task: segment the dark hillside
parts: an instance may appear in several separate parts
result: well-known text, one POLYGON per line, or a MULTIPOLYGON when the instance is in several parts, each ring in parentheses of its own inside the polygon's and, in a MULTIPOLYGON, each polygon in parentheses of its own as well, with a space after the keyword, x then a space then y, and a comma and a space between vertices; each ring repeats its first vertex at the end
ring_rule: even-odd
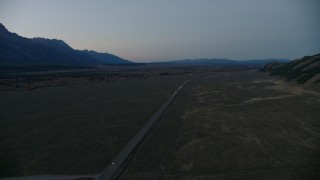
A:
POLYGON ((79 66, 98 65, 121 64, 132 64, 132 62, 123 59, 114 55, 106 53, 100 53, 93 51, 86 51, 76 50, 71 47, 62 40, 41 38, 29 38, 21 37, 15 33, 9 32, 0 22, 0 66, 6 67, 11 66, 55 66, 79 66))
POLYGON ((271 75, 275 75, 283 77, 285 77, 287 81, 295 81, 299 83, 299 84, 303 84, 307 82, 314 83, 319 83, 320 81, 320 54, 315 54, 317 55, 310 56, 306 56, 300 59, 295 60, 288 63, 270 63, 266 65, 261 69, 259 70, 264 71, 269 71, 271 75))

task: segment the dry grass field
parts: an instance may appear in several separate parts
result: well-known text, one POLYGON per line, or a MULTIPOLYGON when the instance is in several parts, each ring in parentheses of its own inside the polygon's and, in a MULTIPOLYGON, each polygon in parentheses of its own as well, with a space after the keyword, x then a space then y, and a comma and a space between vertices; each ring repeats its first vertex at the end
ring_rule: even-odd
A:
POLYGON ((122 80, 101 82, 97 81, 53 87, 47 87, 30 90, 24 88, 11 91, 0 91, 0 176, 20 176, 46 174, 92 174, 100 172, 105 165, 114 157, 172 93, 187 77, 178 75, 179 76, 158 76, 146 78, 129 78, 122 80))
POLYGON ((320 93, 293 84, 289 84, 275 77, 271 77, 264 73, 248 71, 243 72, 215 73, 214 77, 195 80, 187 85, 164 117, 158 128, 154 132, 144 143, 121 179, 320 179, 320 93))

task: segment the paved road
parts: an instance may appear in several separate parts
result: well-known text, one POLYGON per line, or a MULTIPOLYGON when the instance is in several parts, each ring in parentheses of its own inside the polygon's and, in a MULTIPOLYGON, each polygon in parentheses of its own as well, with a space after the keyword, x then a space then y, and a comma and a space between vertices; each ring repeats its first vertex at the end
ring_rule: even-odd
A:
POLYGON ((160 122, 161 118, 170 104, 173 102, 179 93, 183 88, 190 80, 188 80, 179 86, 179 87, 170 97, 158 110, 151 118, 138 132, 121 151, 102 172, 98 178, 100 180, 106 180, 116 178, 120 175, 122 170, 124 170, 128 162, 128 161, 132 156, 135 151, 143 141, 152 131, 158 124, 160 122))
MULTIPOLYGON (((190 80, 187 80, 178 87, 178 88, 169 98, 158 110, 151 118, 138 132, 120 152, 105 168, 100 174, 90 175, 43 175, 35 176, 19 177, 1 178, 4 180, 40 180, 44 179, 49 180, 67 180, 76 179, 76 180, 87 179, 85 180, 92 179, 107 180, 117 178, 127 166, 129 161, 133 156, 135 152, 139 146, 143 141, 154 129, 159 123, 161 119, 169 105, 173 102, 183 88, 190 80)), ((200 79, 199 77, 195 79, 200 79)))

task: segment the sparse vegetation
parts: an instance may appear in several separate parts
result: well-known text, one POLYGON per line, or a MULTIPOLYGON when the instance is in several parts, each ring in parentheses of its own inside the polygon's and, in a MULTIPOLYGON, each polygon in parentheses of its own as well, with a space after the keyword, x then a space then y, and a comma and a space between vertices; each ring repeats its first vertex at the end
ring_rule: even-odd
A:
POLYGON ((0 125, 1 129, 0 138, 0 176, 18 176, 42 174, 75 174, 98 173, 117 153, 137 131, 153 114, 172 92, 186 77, 178 76, 173 77, 131 78, 125 80, 100 82, 92 81, 72 85, 37 89, 34 81, 27 90, 23 89, 12 91, 1 91, 0 96, 0 125))
POLYGON ((1 81, 11 79, 18 87, 13 90, 7 89, 0 91, 0 130, 0 176, 20 176, 42 174, 96 174, 108 163, 183 81, 190 78, 209 77, 192 81, 186 86, 168 111, 157 129, 145 141, 122 177, 124 179, 140 179, 157 178, 174 179, 197 178, 221 178, 229 176, 250 179, 265 177, 275 178, 310 177, 319 177, 318 170, 320 159, 318 158, 320 125, 317 121, 320 117, 317 111, 320 107, 319 94, 286 85, 275 77, 271 77, 264 73, 260 73, 235 67, 197 67, 179 68, 175 67, 144 70, 139 69, 121 71, 63 72, 32 74, 26 75, 8 74, 1 81), (57 80, 74 82, 50 85, 57 80), (26 90, 26 86, 37 87, 30 91, 26 90), (40 85, 45 82, 49 84, 45 86, 40 85))
POLYGON ((121 179, 148 179, 152 178, 165 179, 265 179, 316 179, 320 177, 319 170, 320 161, 319 154, 320 126, 319 122, 320 94, 287 84, 274 77, 271 78, 265 74, 250 72, 232 72, 227 76, 223 73, 217 73, 218 77, 194 81, 186 87, 173 106, 167 113, 159 127, 146 141, 142 146, 129 167, 121 179))
POLYGON ((171 68, 146 69, 142 70, 138 67, 133 69, 85 72, 62 72, 19 74, 6 74, 1 76, 0 107, 0 172, 1 176, 20 176, 42 174, 91 174, 98 173, 119 151, 126 143, 144 124, 182 82, 190 78, 193 72, 193 78, 207 75, 213 72, 226 70, 225 68, 215 67, 192 67, 179 69, 171 68), (171 72, 165 76, 161 76, 161 72, 171 72))
MULTIPOLYGON (((305 83, 320 73, 320 54, 315 54, 317 55, 310 56, 306 56, 300 59, 295 60, 285 64, 281 63, 271 63, 264 66, 261 70, 262 71, 270 71, 270 75, 275 75, 283 77, 285 77, 287 81, 289 81, 294 80, 300 84, 304 84, 305 83)), ((312 81, 312 83, 317 83, 318 79, 312 81)))

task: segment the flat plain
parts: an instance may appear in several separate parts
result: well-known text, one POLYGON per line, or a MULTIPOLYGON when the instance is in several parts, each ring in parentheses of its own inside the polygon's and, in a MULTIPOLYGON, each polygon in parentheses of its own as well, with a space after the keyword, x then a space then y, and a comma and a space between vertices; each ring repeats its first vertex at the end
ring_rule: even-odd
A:
POLYGON ((149 119, 182 82, 192 79, 183 89, 173 104, 169 107, 160 124, 141 146, 121 178, 126 179, 271 179, 318 179, 320 170, 320 96, 318 91, 307 89, 302 86, 288 83, 279 78, 271 77, 267 74, 244 68, 184 67, 156 68, 156 66, 141 70, 137 67, 124 71, 110 70, 87 72, 62 72, 45 74, 41 73, 17 75, 10 79, 5 76, 1 79, 0 106, 0 177, 40 175, 59 175, 98 174, 149 119))
POLYGON ((149 75, 149 72, 143 74, 138 70, 127 72, 112 72, 111 75, 104 72, 85 73, 81 72, 69 73, 41 74, 3 79, 3 89, 0 93, 0 177, 58 174, 92 174, 99 173, 110 160, 116 155, 181 83, 188 77, 183 75, 168 75, 168 71, 164 70, 166 75, 158 75, 162 72, 151 71, 157 75, 149 75))
POLYGON ((285 82, 279 78, 267 76, 268 74, 251 71, 227 72, 213 73, 211 77, 196 79, 190 82, 183 90, 173 105, 168 111, 157 129, 146 140, 138 151, 135 157, 123 175, 121 179, 320 179, 320 93, 295 84, 285 82))

